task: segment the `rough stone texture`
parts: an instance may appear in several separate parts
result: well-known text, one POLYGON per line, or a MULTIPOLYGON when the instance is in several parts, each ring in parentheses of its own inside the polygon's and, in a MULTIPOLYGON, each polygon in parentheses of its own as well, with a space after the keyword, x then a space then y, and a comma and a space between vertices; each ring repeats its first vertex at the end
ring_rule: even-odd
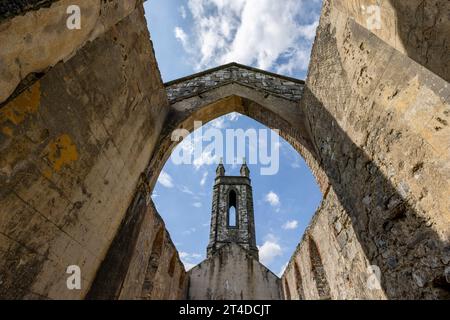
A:
POLYGON ((355 234, 348 215, 339 203, 336 195, 332 189, 326 195, 320 207, 315 214, 301 241, 293 255, 282 277, 283 292, 285 299, 386 299, 384 291, 374 286, 370 289, 367 285, 372 273, 368 272, 369 262, 355 234))
MULTIPOLYGON (((352 248, 356 255, 364 254, 369 264, 381 268, 381 284, 384 295, 390 299, 416 298, 421 299, 449 298, 450 287, 445 278, 450 231, 449 194, 450 169, 449 164, 450 129, 448 125, 450 110, 449 102, 450 90, 448 83, 378 38, 335 7, 332 1, 325 1, 313 49, 307 82, 300 106, 305 110, 318 153, 318 160, 327 175, 336 199, 325 197, 322 209, 330 206, 326 201, 332 201, 350 222, 344 224, 341 220, 336 227, 340 232, 335 239, 322 239, 314 237, 326 271, 344 272, 353 267, 348 259, 339 264, 337 259, 327 262, 336 243, 346 249, 348 242, 359 242, 360 249, 352 248)), ((341 291, 330 281, 337 276, 329 275, 332 298, 353 296, 359 283, 362 298, 366 286, 364 281, 353 280, 341 286, 341 291)), ((296 256, 300 266, 308 260, 308 253, 301 250, 296 256)), ((305 296, 315 285, 307 283, 308 275, 304 275, 305 296)), ((325 219, 318 230, 326 230, 333 220, 325 219)), ((293 286, 292 267, 284 278, 293 286)), ((364 263, 360 261, 358 265, 363 269, 364 263)))
MULTIPOLYGON (((375 3, 368 0, 325 0, 314 46, 306 85, 293 81, 294 87, 283 93, 283 88, 266 85, 290 80, 250 68, 230 65, 210 71, 211 80, 206 73, 170 83, 167 87, 172 102, 170 106, 156 64, 141 8, 134 10, 135 1, 79 1, 88 17, 86 28, 72 35, 64 28, 67 1, 59 0, 49 7, 25 12, 24 16, 14 16, 0 24, 0 180, 0 298, 84 298, 91 284, 105 286, 104 270, 118 270, 106 294, 114 298, 174 298, 183 296, 183 271, 165 230, 158 227, 148 197, 164 164, 177 142, 171 140, 171 130, 182 128, 192 132, 194 120, 206 122, 232 111, 240 112, 272 128, 280 129, 280 133, 305 159, 316 177, 324 196, 321 206, 283 277, 284 298, 331 298, 450 299, 450 165, 450 90, 448 82, 448 1, 383 1, 383 29, 371 32, 365 24, 359 6, 375 3), (73 263, 82 267, 82 290, 69 291, 66 287, 66 268, 73 263), (367 290, 367 265, 377 265, 381 271, 381 290, 367 290), (236 70, 238 78, 228 82, 223 80, 229 68, 236 70), (178 282, 178 291, 168 294, 178 282), (111 8, 100 11, 102 4, 111 8)), ((257 261, 237 253, 236 259, 251 266, 257 261)), ((231 252, 235 246, 225 246, 231 252)))
POLYGON ((326 175, 324 174, 313 156, 315 150, 309 133, 308 126, 305 122, 305 116, 302 109, 298 108, 298 103, 267 92, 258 90, 238 83, 228 83, 204 92, 200 95, 190 96, 172 103, 158 143, 158 153, 153 155, 146 173, 151 187, 153 187, 158 177, 159 173, 174 147, 180 142, 172 138, 172 134, 175 129, 183 129, 187 132, 193 131, 195 121, 206 123, 218 117, 231 112, 238 112, 248 116, 262 123, 271 128, 278 129, 281 136, 294 146, 304 158, 314 172, 322 190, 326 190, 328 184, 326 175))
POLYGON ((256 239, 253 204, 253 200, 249 169, 244 162, 240 170, 241 176, 226 176, 224 167, 221 162, 216 169, 216 177, 213 192, 210 239, 207 249, 207 259, 194 268, 189 273, 188 299, 281 299, 279 278, 273 274, 265 267, 259 263, 258 250, 256 246, 256 239), (229 219, 230 207, 234 207, 236 211, 236 218, 235 225, 231 225, 229 219))
POLYGON ((120 296, 120 299, 185 299, 187 295, 188 278, 185 269, 173 244, 161 218, 150 199, 150 214, 145 218, 139 229, 140 233, 137 245, 124 282, 120 296))
POLYGON ((443 0, 428 1, 416 0, 401 1, 397 0, 386 0, 382 1, 372 0, 332 0, 333 9, 344 15, 351 16, 357 23, 373 32, 378 37, 397 50, 401 52, 441 77, 446 81, 450 81, 450 46, 448 34, 450 29, 450 2, 443 0), (369 8, 374 5, 379 5, 381 18, 379 28, 373 22, 374 13, 369 8))
POLYGON ((31 10, 37 10, 43 7, 47 7, 57 0, 2 0, 0 3, 0 22, 9 18, 11 18, 22 14, 22 15, 31 10))
POLYGON ((171 103, 193 96, 199 95, 214 88, 232 83, 236 83, 279 96, 289 100, 298 101, 301 97, 304 81, 275 74, 235 63, 225 65, 183 78, 175 80, 166 84, 168 98, 171 103))
POLYGON ((212 256, 221 247, 231 242, 236 243, 248 251, 258 261, 258 249, 256 245, 256 237, 254 217, 252 188, 247 166, 243 164, 241 171, 247 167, 246 176, 226 176, 223 165, 220 164, 218 168, 213 191, 212 208, 210 230, 210 237, 207 252, 208 257, 212 256), (236 226, 232 227, 229 226, 230 192, 235 193, 236 226))
POLYGON ((86 298, 91 300, 106 299, 186 299, 188 279, 182 263, 161 218, 148 194, 144 196, 135 198, 101 266, 86 298), (130 215, 131 211, 135 215, 130 215))
POLYGON ((220 248, 214 255, 193 268, 189 272, 189 280, 188 299, 193 300, 241 300, 245 299, 252 300, 277 300, 281 298, 280 283, 280 279, 251 256, 247 250, 234 243, 230 243, 220 248))
MULTIPOLYGON (((165 116, 168 102, 152 50, 142 8, 141 7, 93 41, 86 44, 68 61, 58 63, 46 74, 14 99, 0 108, 0 284, 0 297, 5 299, 20 298, 59 298, 78 299, 84 297, 123 219, 157 139, 165 116), (66 267, 73 264, 80 265, 82 272, 82 290, 68 291, 66 285, 66 267)), ((46 44, 44 37, 41 42, 50 46, 52 41, 46 44)), ((0 34, 4 36, 8 31, 3 30, 0 34)))
MULTIPOLYGON (((52 67, 62 60, 66 61, 89 41, 93 41, 107 30, 129 15, 142 2, 138 0, 115 0, 111 1, 91 0, 61 0, 52 2, 50 7, 50 1, 45 2, 49 8, 42 7, 43 1, 24 1, 16 8, 41 8, 37 10, 28 12, 24 15, 0 23, 0 79, 0 106, 14 92, 13 98, 52 67), (79 5, 81 15, 81 30, 71 30, 67 28, 66 22, 69 17, 66 9, 71 5, 79 5)), ((7 7, 13 6, 18 1, 13 1, 7 7)))

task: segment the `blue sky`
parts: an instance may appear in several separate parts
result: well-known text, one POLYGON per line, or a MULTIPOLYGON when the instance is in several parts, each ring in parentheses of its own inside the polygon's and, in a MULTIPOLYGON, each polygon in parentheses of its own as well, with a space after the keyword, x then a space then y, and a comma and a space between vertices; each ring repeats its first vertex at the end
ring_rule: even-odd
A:
MULTIPOLYGON (((232 61, 303 79, 306 75, 310 51, 320 13, 321 0, 285 0, 281 1, 263 0, 152 0, 144 3, 148 23, 160 70, 164 81, 169 81, 215 66, 232 61)), ((322 196, 313 176, 302 157, 286 142, 281 137, 278 144, 280 168, 275 175, 260 175, 261 164, 249 164, 252 180, 257 241, 260 251, 260 261, 278 275, 287 263, 319 204, 322 196)), ((212 199, 212 189, 218 157, 201 155, 193 164, 174 164, 173 154, 165 165, 154 190, 153 199, 187 268, 191 267, 204 259, 208 242, 212 199)), ((217 119, 204 126, 203 130, 214 128, 223 132, 228 129, 267 129, 265 126, 245 116, 234 113, 217 119)), ((175 149, 174 154, 191 150, 188 145, 196 146, 199 142, 192 138, 189 144, 187 139, 175 149)), ((239 175, 239 164, 225 163, 226 175, 239 175)), ((256 146, 247 145, 247 153, 256 146)), ((267 143, 264 147, 271 148, 273 144, 267 143)))
POLYGON ((161 73, 165 82, 212 67, 233 61, 305 80, 310 54, 311 44, 314 38, 321 8, 321 0, 158 0, 151 0, 144 3, 146 15, 161 73))

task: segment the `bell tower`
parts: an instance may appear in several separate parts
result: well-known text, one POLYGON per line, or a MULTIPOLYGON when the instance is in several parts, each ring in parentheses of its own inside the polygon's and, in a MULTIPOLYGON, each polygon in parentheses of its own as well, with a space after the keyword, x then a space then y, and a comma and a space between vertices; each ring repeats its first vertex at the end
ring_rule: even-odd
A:
POLYGON ((221 247, 229 243, 234 243, 238 244, 245 249, 258 261, 258 250, 256 242, 252 190, 250 176, 250 172, 244 158, 240 171, 240 176, 225 176, 225 169, 221 160, 216 170, 216 175, 213 193, 210 236, 209 243, 207 249, 207 256, 210 257, 221 247))

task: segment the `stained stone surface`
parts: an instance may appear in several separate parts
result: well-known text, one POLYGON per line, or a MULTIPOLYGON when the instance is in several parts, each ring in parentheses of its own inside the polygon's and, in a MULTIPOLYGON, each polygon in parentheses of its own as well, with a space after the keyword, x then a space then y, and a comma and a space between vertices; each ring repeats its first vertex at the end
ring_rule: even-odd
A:
MULTIPOLYGON (((0 24, 0 199, 0 297, 4 299, 81 299, 85 298, 138 299, 187 298, 188 280, 177 253, 163 224, 149 198, 159 173, 177 141, 171 140, 172 129, 180 128, 192 131, 194 120, 209 121, 228 112, 239 112, 275 129, 305 158, 323 193, 323 200, 282 277, 280 298, 333 299, 450 299, 450 104, 448 37, 448 1, 382 1, 382 29, 371 29, 360 8, 378 3, 372 0, 325 0, 314 44, 306 83, 236 64, 227 65, 166 84, 162 83, 140 0, 102 1, 79 0, 85 15, 85 27, 75 33, 64 27, 68 0, 58 0, 48 6, 46 1, 20 1, 2 2, 0 24), (82 269, 82 290, 68 290, 66 268, 75 264, 82 269), (375 278, 369 270, 379 270, 381 276, 375 278)), ((254 266, 257 261, 240 247, 226 245, 220 249, 229 250, 238 262, 254 266)), ((219 272, 213 271, 214 281, 223 288, 219 272)), ((265 283, 272 289, 277 280, 270 275, 265 283)), ((266 276, 267 270, 256 264, 257 275, 266 276)), ((207 296, 227 296, 221 288, 207 296)), ((271 290, 256 293, 274 297, 271 290)), ((238 291, 227 291, 232 297, 239 298, 238 291)), ((208 263, 218 263, 215 254, 208 263)), ((224 266, 233 266, 233 258, 224 266)))
POLYGON ((38 10, 39 8, 46 7, 50 6, 52 2, 58 1, 56 0, 6 0, 0 2, 0 22, 5 19, 13 17, 17 15, 24 14, 28 11, 33 10, 38 10))
MULTIPOLYGON (((330 183, 321 205, 284 274, 282 283, 289 286, 292 299, 302 295, 293 294, 296 282, 295 261, 299 267, 306 299, 319 299, 318 285, 312 273, 311 254, 308 249, 310 237, 316 244, 330 288, 331 298, 418 299, 450 299, 450 284, 446 281, 447 255, 450 237, 450 166, 450 103, 450 86, 445 80, 370 32, 365 26, 357 23, 352 15, 344 14, 339 4, 343 1, 325 1, 312 53, 308 77, 300 107, 305 109, 321 162, 330 183), (370 285, 374 281, 373 268, 379 270, 379 287, 370 285)), ((422 6, 418 1, 407 2, 412 6, 422 6)), ((409 22, 413 28, 416 22, 412 16, 409 22)), ((446 1, 435 1, 441 6, 446 1)))
POLYGON ((256 69, 235 63, 231 63, 226 65, 184 78, 179 79, 165 84, 169 100, 172 103, 201 93, 230 83, 238 83, 258 90, 262 90, 282 97, 289 100, 297 101, 301 98, 304 82, 298 79, 290 78, 256 69))

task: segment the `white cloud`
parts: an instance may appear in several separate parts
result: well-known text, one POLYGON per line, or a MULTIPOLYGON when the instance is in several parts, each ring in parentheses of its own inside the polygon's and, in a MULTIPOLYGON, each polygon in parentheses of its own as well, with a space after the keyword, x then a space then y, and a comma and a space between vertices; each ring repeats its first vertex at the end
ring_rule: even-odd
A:
POLYGON ((179 12, 181 17, 184 19, 186 19, 187 15, 187 13, 185 8, 182 4, 179 8, 179 12))
POLYGON ((226 124, 225 120, 227 119, 224 117, 219 117, 212 121, 211 122, 211 126, 218 129, 222 129, 225 128, 226 124))
POLYGON ((203 166, 205 165, 209 165, 215 163, 217 159, 217 156, 213 156, 211 151, 204 151, 198 158, 194 159, 193 164, 197 170, 203 166))
POLYGON ((186 271, 188 271, 194 267, 197 265, 195 263, 191 263, 183 261, 182 261, 185 267, 186 271))
POLYGON ((185 252, 179 252, 179 255, 181 259, 183 259, 188 256, 189 256, 189 253, 185 252))
POLYGON ((196 228, 192 227, 192 228, 186 230, 181 233, 184 235, 189 235, 195 232, 196 232, 196 228))
POLYGON ((298 159, 294 160, 291 164, 291 167, 295 169, 298 168, 302 167, 301 166, 300 161, 298 159))
POLYGON ((176 39, 180 41, 184 48, 185 47, 186 47, 188 43, 188 37, 184 30, 180 27, 175 27, 174 32, 176 39))
POLYGON ((194 192, 193 192, 187 187, 183 185, 184 186, 179 187, 179 190, 184 193, 191 195, 194 195, 194 192))
POLYGON ((197 208, 198 208, 202 207, 202 203, 200 202, 194 202, 192 205, 197 208))
POLYGON ((285 0, 281 1, 265 0, 188 0, 188 8, 193 18, 193 26, 189 31, 190 41, 179 31, 177 37, 181 42, 185 50, 191 57, 196 69, 201 69, 233 61, 256 66, 263 69, 274 69, 274 71, 291 74, 297 70, 306 70, 308 65, 311 44, 318 22, 320 6, 319 1, 303 0, 285 0))
POLYGON ((183 251, 179 253, 180 258, 183 259, 189 260, 202 258, 202 255, 198 253, 191 253, 183 252, 183 251))
POLYGON ((161 171, 160 176, 159 176, 157 181, 162 185, 167 188, 173 188, 174 186, 172 178, 169 174, 164 171, 161 171))
POLYGON ((275 192, 271 191, 267 194, 266 193, 265 200, 266 202, 270 203, 271 206, 276 207, 280 205, 280 201, 279 197, 275 192))
POLYGON ((233 122, 237 121, 240 117, 240 114, 236 112, 233 112, 227 115, 226 116, 227 120, 233 122))
POLYGON ((205 185, 208 174, 208 171, 205 171, 203 174, 203 175, 200 181, 200 185, 203 186, 205 185))
POLYGON ((184 265, 187 271, 188 270, 192 268, 198 264, 203 256, 204 255, 202 255, 198 253, 191 253, 183 252, 184 251, 180 252, 179 253, 180 258, 184 265))
POLYGON ((266 237, 266 241, 265 241, 262 246, 258 246, 259 250, 259 254, 260 262, 267 266, 278 256, 281 256, 283 251, 279 243, 278 244, 278 240, 274 235, 270 234, 266 237))
POLYGON ((282 228, 285 230, 289 230, 296 229, 298 226, 298 222, 297 220, 293 220, 291 221, 287 221, 287 222, 283 224, 282 228))
POLYGON ((160 196, 157 192, 153 191, 151 195, 151 198, 154 199, 160 196))

